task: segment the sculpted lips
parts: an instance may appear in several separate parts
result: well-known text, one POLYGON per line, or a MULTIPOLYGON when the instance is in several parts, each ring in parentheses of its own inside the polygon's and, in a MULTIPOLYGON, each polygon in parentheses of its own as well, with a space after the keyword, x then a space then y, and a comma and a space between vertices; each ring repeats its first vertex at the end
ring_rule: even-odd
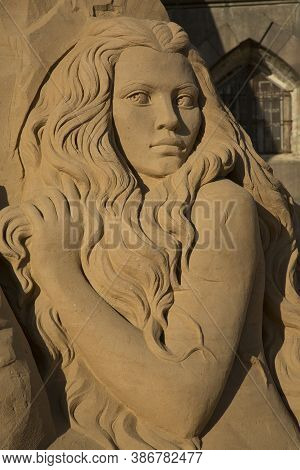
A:
POLYGON ((154 151, 161 154, 169 155, 173 155, 177 156, 182 154, 186 148, 184 143, 181 139, 174 137, 175 138, 167 137, 154 142, 150 144, 150 148, 154 151))

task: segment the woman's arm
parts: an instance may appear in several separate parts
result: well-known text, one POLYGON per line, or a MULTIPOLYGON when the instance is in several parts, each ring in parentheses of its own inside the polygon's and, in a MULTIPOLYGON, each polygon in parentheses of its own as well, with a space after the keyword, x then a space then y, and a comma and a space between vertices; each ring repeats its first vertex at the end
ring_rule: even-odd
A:
MULTIPOLYGON (((256 246, 258 233, 256 210, 251 197, 239 196, 236 210, 226 222, 235 239, 235 251, 222 250, 216 251, 212 247, 196 252, 191 261, 189 280, 191 292, 199 292, 204 299, 204 303, 199 301, 199 322, 203 330, 205 347, 213 354, 207 356, 198 350, 182 363, 163 360, 155 356, 147 347, 142 332, 130 324, 101 298, 84 278, 71 253, 62 253, 59 260, 53 259, 43 266, 43 281, 54 306, 58 310, 63 324, 81 356, 97 379, 104 384, 117 399, 128 407, 137 415, 152 425, 163 429, 182 438, 192 437, 204 427, 216 405, 226 382, 235 354, 245 319, 256 267, 256 246), (205 268, 210 270, 209 277, 213 279, 204 280, 205 268), (215 276, 220 275, 217 285, 215 276)), ((37 211, 27 212, 31 219, 37 225, 40 236, 49 237, 50 224, 55 231, 55 223, 50 221, 45 215, 37 221, 40 215, 37 211)), ((41 269, 37 265, 35 278, 39 279, 41 269)), ((206 220, 199 220, 204 228, 206 220)), ((36 249, 45 249, 37 244, 36 249)), ((59 223, 60 214, 55 220, 59 223)))

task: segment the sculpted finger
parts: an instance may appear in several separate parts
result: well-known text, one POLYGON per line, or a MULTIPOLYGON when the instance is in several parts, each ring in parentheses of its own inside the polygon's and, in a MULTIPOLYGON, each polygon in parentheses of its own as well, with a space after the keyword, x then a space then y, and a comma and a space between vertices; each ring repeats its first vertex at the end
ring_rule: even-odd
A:
POLYGON ((55 204, 53 202, 50 198, 46 196, 42 196, 38 201, 35 201, 35 205, 42 214, 45 221, 47 222, 55 220, 57 220, 58 217, 55 204))
POLYGON ((62 179, 64 191, 64 193, 69 203, 70 214, 71 216, 71 220, 77 222, 81 219, 82 206, 80 193, 75 183, 70 177, 66 176, 62 179))
POLYGON ((47 194, 48 194, 49 198, 54 206, 56 211, 56 213, 58 220, 64 220, 66 216, 70 217, 70 209, 68 201, 66 197, 62 192, 57 189, 54 188, 49 190, 47 194))
POLYGON ((66 175, 67 176, 62 177, 62 181, 64 192, 64 193, 69 201, 76 201, 80 199, 80 193, 75 183, 72 178, 66 175))
POLYGON ((38 230, 42 229, 44 222, 44 220, 42 212, 31 202, 26 202, 22 204, 22 209, 24 213, 30 222, 34 230, 38 230))
POLYGON ((32 225, 20 207, 8 207, 0 211, 0 225, 2 230, 0 236, 0 253, 7 259, 15 259, 19 260, 23 253, 23 246, 21 246, 20 239, 23 239, 32 235, 32 225))
POLYGON ((9 230, 14 231, 20 227, 25 227, 30 225, 30 222, 24 213, 21 207, 16 207, 8 206, 0 211, 0 226, 2 227, 3 233, 9 230))

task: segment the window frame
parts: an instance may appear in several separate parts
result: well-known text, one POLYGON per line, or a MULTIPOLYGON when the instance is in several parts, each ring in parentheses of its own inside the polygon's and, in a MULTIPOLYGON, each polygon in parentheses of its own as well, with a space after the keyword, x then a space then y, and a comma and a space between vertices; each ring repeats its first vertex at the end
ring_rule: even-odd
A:
POLYGON ((276 155, 280 157, 287 156, 300 157, 300 78, 296 72, 285 62, 275 54, 251 39, 247 39, 223 56, 210 70, 211 75, 217 89, 222 82, 229 79, 236 70, 250 64, 254 68, 259 67, 260 71, 266 75, 268 79, 283 90, 289 92, 291 97, 292 126, 291 133, 291 149, 290 153, 260 154, 267 160, 276 155))

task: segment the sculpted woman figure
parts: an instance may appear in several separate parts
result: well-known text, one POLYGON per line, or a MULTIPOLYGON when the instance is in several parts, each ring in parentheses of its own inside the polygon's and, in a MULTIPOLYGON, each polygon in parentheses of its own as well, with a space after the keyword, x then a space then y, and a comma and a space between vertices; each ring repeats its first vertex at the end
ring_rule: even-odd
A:
POLYGON ((41 375, 46 386, 58 437, 52 448, 87 446, 105 449, 292 449, 300 446, 296 422, 299 412, 299 299, 296 292, 294 270, 297 254, 293 225, 292 200, 253 148, 249 139, 217 96, 204 63, 183 30, 174 23, 119 18, 92 22, 74 47, 58 64, 40 90, 20 136, 18 151, 24 170, 23 202, 20 206, 2 211, 2 253, 12 264, 22 288, 18 318, 30 340, 41 375), (68 236, 74 229, 80 243, 76 249, 68 236))

